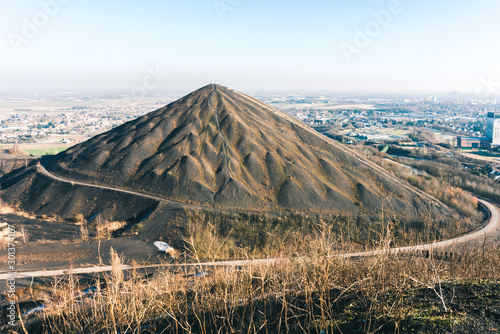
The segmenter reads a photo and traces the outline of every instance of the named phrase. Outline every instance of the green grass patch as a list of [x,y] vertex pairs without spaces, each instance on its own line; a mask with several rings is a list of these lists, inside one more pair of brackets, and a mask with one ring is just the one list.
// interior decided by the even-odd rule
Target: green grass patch
[[23,149],[23,151],[34,156],[52,155],[60,153],[69,148],[67,147],[53,147],[49,148],[45,148],[29,149]]

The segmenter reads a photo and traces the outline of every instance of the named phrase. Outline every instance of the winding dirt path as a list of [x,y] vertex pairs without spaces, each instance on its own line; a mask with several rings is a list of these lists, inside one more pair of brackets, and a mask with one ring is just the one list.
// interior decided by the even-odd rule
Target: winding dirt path
[[36,171],[41,174],[53,180],[73,185],[77,185],[101,189],[114,191],[133,195],[166,203],[174,205],[185,206],[185,204],[180,202],[169,200],[159,197],[129,190],[124,189],[98,185],[89,183],[84,183],[82,182],[65,179],[52,174],[39,163],[36,166]]

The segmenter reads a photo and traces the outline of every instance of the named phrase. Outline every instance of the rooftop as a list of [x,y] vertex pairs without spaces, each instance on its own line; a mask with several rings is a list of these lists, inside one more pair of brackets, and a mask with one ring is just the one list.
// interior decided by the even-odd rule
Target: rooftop
[[462,139],[463,140],[473,140],[488,141],[492,141],[489,138],[485,137],[465,137],[459,136],[458,138]]

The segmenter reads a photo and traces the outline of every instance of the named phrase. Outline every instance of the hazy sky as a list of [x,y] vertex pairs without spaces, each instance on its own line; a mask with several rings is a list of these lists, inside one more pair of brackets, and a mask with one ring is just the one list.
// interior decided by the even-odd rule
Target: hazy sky
[[409,91],[472,92],[485,82],[500,82],[500,0],[328,0],[322,1],[298,0],[135,0],[60,0],[24,1],[0,0],[0,91],[15,90],[89,90],[159,91],[175,89],[193,90],[212,81],[243,91],[268,90],[312,90],[327,89],[335,91]]

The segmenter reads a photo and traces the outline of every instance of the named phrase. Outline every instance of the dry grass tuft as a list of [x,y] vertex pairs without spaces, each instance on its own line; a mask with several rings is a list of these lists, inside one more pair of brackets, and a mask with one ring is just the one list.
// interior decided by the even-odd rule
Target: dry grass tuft
[[117,286],[123,283],[124,277],[122,265],[124,260],[124,258],[120,257],[116,251],[111,246],[110,252],[112,271],[113,285]]

